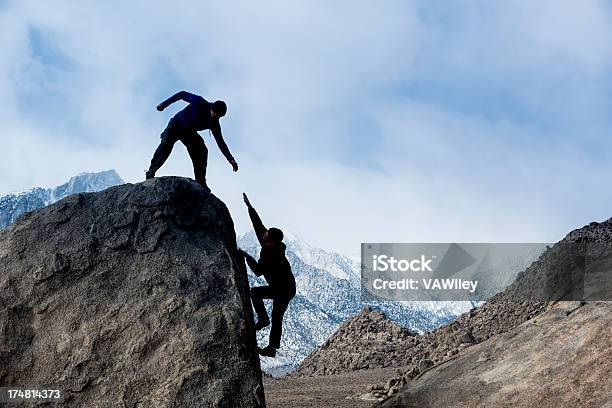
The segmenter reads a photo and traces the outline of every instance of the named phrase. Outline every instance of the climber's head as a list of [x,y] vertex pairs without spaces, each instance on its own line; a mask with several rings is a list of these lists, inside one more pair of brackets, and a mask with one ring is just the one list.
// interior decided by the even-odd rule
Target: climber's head
[[211,109],[211,117],[216,118],[218,118],[222,117],[226,114],[227,110],[227,106],[225,102],[220,100],[213,102]]
[[263,240],[267,240],[275,242],[282,242],[284,236],[283,232],[279,229],[274,227],[271,227],[264,233]]

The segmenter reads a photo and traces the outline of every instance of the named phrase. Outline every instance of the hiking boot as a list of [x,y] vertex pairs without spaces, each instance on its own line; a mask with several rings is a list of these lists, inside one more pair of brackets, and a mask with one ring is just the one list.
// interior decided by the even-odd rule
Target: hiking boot
[[146,180],[153,179],[155,176],[155,172],[150,171],[146,171],[145,175],[146,179]]
[[258,319],[257,323],[255,323],[255,330],[258,331],[268,326],[270,323],[269,319]]
[[211,191],[211,190],[207,185],[206,180],[202,180],[204,181],[197,181],[204,190],[208,193],[212,192]]
[[274,347],[275,346],[269,345],[264,348],[258,348],[258,351],[260,355],[268,357],[275,357],[276,355],[276,348]]

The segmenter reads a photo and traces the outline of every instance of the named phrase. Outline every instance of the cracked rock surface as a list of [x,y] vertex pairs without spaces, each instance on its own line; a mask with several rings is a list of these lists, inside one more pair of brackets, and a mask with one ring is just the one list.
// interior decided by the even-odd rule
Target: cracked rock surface
[[187,178],[165,177],[110,188],[102,192],[77,194],[45,208],[22,216],[12,225],[0,232],[0,386],[34,386],[57,387],[65,391],[65,406],[252,407],[265,405],[249,296],[246,269],[238,263],[233,222],[225,204]]

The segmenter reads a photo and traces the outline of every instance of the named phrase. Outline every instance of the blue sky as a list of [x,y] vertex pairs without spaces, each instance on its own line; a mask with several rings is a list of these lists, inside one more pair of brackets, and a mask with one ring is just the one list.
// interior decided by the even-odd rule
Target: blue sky
[[[612,216],[610,131],[612,38],[612,9],[606,1],[514,1],[387,1],[375,5],[367,1],[223,2],[71,2],[0,1],[0,115],[5,157],[1,163],[0,193],[36,186],[53,186],[80,172],[115,168],[128,182],[140,182],[167,120],[182,107],[180,102],[160,114],[153,107],[181,88],[229,103],[229,112],[222,122],[225,138],[241,168],[235,175],[207,134],[203,135],[210,150],[209,185],[229,206],[240,233],[249,228],[239,193],[246,191],[269,224],[284,227],[314,244],[356,256],[361,241],[556,241],[571,229]],[[184,148],[178,145],[160,174],[193,175]]]

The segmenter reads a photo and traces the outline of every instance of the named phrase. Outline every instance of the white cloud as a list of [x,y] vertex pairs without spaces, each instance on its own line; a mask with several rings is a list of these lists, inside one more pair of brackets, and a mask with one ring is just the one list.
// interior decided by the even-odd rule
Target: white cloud
[[[246,189],[270,223],[293,230],[313,243],[355,255],[360,241],[554,240],[574,226],[605,217],[612,197],[601,189],[609,172],[609,102],[605,86],[610,79],[610,12],[604,1],[487,2],[387,2],[383,3],[306,1],[265,3],[241,2],[165,2],[95,3],[63,1],[51,3],[24,1],[0,7],[1,46],[0,73],[2,139],[7,141],[0,192],[60,183],[77,172],[115,168],[129,181],[140,180],[167,120],[180,104],[160,114],[153,107],[179,87],[229,101],[229,114],[222,124],[227,141],[242,168],[234,175],[208,136],[210,185],[228,204],[242,232],[249,227],[239,194]],[[46,45],[71,63],[69,68],[47,66],[31,47],[30,29],[39,30]],[[191,164],[179,144],[161,174],[191,175]],[[410,94],[413,86],[439,87],[434,98]],[[511,108],[497,108],[496,118],[487,114],[499,101],[508,99]],[[34,95],[50,105],[48,111],[29,99]]]

